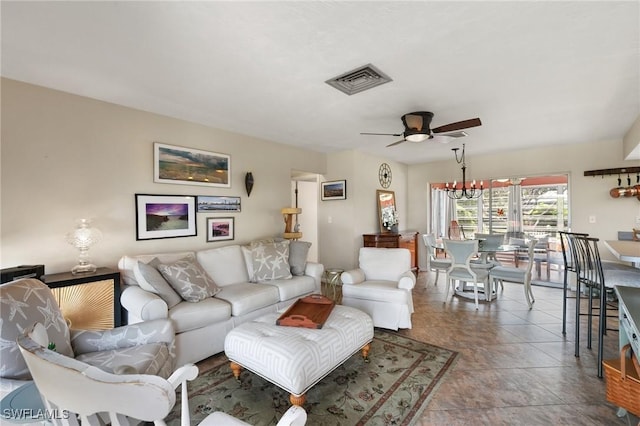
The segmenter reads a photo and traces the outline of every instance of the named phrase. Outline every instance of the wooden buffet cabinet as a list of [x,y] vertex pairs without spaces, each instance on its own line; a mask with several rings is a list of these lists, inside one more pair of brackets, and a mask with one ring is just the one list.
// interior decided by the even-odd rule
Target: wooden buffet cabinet
[[414,231],[401,231],[398,233],[385,233],[363,234],[363,247],[396,248],[407,248],[411,253],[411,266],[414,271],[418,272],[418,252],[417,248],[418,232]]

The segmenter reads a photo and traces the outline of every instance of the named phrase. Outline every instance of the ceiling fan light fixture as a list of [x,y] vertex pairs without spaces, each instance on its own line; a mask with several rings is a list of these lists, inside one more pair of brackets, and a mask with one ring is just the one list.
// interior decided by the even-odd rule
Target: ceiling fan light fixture
[[406,135],[405,139],[410,142],[422,142],[430,138],[430,134],[418,133],[414,133],[416,134]]

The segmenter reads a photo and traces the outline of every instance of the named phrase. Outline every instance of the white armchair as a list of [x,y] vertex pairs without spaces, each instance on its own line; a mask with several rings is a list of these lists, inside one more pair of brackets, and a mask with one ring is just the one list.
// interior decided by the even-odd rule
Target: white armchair
[[411,269],[411,254],[409,250],[402,248],[363,248],[359,251],[359,265],[358,269],[347,271],[341,275],[342,285],[342,304],[362,310],[372,317],[374,326],[389,329],[412,328],[411,316],[413,312],[412,291],[417,279]]

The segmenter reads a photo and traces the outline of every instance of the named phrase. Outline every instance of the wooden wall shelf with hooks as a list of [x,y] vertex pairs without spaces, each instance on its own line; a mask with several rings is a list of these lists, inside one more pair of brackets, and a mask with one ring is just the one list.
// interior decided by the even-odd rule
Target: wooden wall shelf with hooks
[[585,171],[583,176],[595,176],[614,175],[629,174],[633,174],[640,173],[640,167],[627,167],[625,168],[616,168],[597,170]]

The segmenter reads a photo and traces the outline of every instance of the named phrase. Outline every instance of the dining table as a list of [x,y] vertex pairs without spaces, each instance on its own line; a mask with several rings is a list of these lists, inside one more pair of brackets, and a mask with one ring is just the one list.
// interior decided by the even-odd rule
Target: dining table
[[604,244],[617,259],[624,261],[633,263],[636,267],[640,267],[640,241],[628,240],[605,240]]
[[[478,257],[471,262],[473,268],[484,269],[489,269],[496,265],[492,258],[495,257],[495,253],[514,252],[518,250],[520,246],[508,244],[492,245],[494,244],[486,244],[484,239],[480,238],[478,248]],[[471,299],[475,296],[472,291],[472,287],[469,287],[466,282],[463,282],[454,289],[455,294],[462,297]],[[497,294],[491,289],[492,285],[489,285],[490,288],[488,292],[480,288],[479,292],[484,293],[485,301],[490,301],[496,298]],[[436,244],[436,248],[440,248],[444,250],[444,243],[439,239]]]

